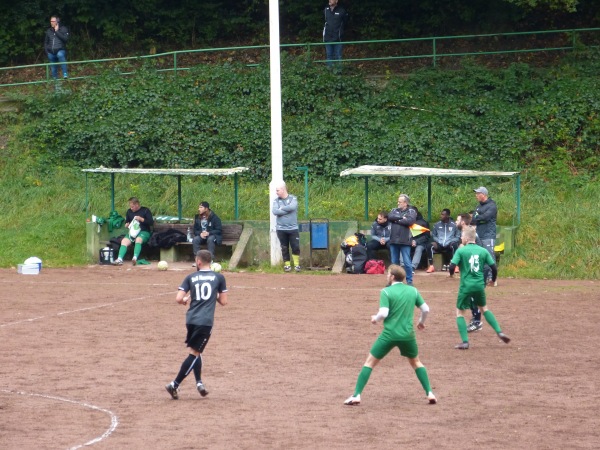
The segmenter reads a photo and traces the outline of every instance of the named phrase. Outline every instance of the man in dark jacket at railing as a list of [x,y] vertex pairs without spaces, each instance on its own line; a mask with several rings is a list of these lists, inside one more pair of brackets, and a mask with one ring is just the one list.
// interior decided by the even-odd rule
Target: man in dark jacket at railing
[[[348,14],[342,6],[338,6],[338,0],[329,0],[329,6],[325,8],[324,12],[325,18],[325,23],[323,31],[323,42],[325,42],[327,63],[328,68],[333,68],[333,61],[340,61],[342,58],[342,45],[344,29],[348,18]],[[338,72],[340,70],[339,65],[335,68]]]
[[[68,78],[68,74],[66,60],[66,44],[69,38],[69,32],[68,28],[60,23],[60,18],[57,16],[52,16],[50,20],[50,26],[47,30],[45,35],[44,48],[48,58],[51,63],[56,63],[60,62],[64,79]],[[52,78],[56,80],[58,77],[58,65],[52,65],[51,68]]]

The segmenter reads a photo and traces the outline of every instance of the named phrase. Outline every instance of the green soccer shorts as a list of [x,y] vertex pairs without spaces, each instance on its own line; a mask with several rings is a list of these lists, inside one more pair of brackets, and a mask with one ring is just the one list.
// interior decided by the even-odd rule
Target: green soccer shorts
[[126,236],[131,242],[135,243],[135,242],[138,236],[139,237],[142,239],[142,244],[144,244],[148,242],[151,236],[151,233],[147,231],[140,231],[140,233],[134,238],[130,237],[129,234]]
[[384,358],[394,347],[398,347],[402,356],[409,358],[416,358],[418,355],[418,348],[416,339],[405,341],[395,341],[385,338],[380,335],[373,345],[370,351],[371,355],[380,360]]
[[471,297],[477,306],[481,307],[486,306],[486,297],[485,290],[483,289],[479,291],[469,292],[463,292],[459,290],[456,306],[458,310],[467,310],[471,308]]

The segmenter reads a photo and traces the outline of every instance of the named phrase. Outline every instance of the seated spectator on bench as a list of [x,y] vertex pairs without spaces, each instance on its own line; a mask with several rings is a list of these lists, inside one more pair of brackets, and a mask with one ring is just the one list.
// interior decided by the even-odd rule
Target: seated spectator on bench
[[388,242],[390,237],[391,229],[391,223],[388,222],[388,215],[387,211],[381,211],[372,225],[371,230],[371,237],[367,243],[367,259],[375,259],[375,252],[381,249],[385,249],[389,250]]
[[456,224],[451,218],[451,213],[449,209],[443,209],[440,216],[440,221],[435,224],[432,230],[432,243],[430,248],[429,261],[429,266],[426,273],[431,273],[435,271],[433,264],[433,253],[450,254],[449,260],[453,257],[455,251],[461,242],[461,234]]
[[142,245],[149,241],[151,234],[151,227],[154,222],[151,211],[147,208],[140,205],[139,198],[132,197],[128,199],[129,204],[129,208],[126,213],[125,218],[125,225],[129,230],[128,234],[122,239],[118,257],[112,264],[121,266],[128,247],[135,241],[134,252],[132,260],[133,265],[137,265],[137,261],[142,249]]
[[[417,236],[413,236],[412,243],[413,255],[412,259],[412,263],[413,271],[417,269],[421,261],[423,253],[429,246],[431,239],[431,231],[425,231]],[[426,228],[429,230],[430,227],[428,222],[424,218],[415,206],[415,208],[417,211],[417,215],[416,224]]]
[[220,245],[222,242],[222,223],[220,218],[211,210],[208,202],[204,201],[200,203],[198,210],[200,213],[195,215],[194,220],[193,232],[194,236],[192,242],[194,256],[196,255],[200,249],[201,245],[205,244],[213,259],[214,260],[216,245]]

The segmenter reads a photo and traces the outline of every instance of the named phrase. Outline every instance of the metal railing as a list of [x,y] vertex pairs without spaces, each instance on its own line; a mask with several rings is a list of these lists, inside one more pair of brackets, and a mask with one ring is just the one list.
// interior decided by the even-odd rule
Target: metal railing
[[[600,41],[600,28],[581,28],[579,29],[551,30],[523,32],[397,39],[366,41],[352,41],[344,42],[344,52],[351,55],[359,52],[361,47],[367,46],[371,56],[367,57],[344,57],[343,63],[394,62],[421,59],[436,68],[442,59],[471,56],[476,57],[495,55],[565,51],[573,51],[579,48],[597,48]],[[157,61],[157,70],[175,72],[187,70],[204,62],[198,55],[212,54],[212,61],[239,61],[249,66],[256,66],[268,61],[268,45],[247,46],[183,50],[149,55],[67,62],[71,73],[75,72],[77,76],[70,76],[70,79],[79,79],[93,76],[98,68],[102,70],[122,64],[119,68],[121,74],[125,75],[133,73],[136,65],[148,60]],[[7,67],[0,68],[0,87],[43,84],[52,81],[51,72],[51,65],[59,66],[64,63],[59,62]],[[298,56],[303,56],[313,63],[326,63],[327,59],[318,59],[315,49],[321,50],[325,43],[282,44],[281,48]],[[460,46],[460,41],[479,40],[480,49],[468,51],[456,51]],[[533,45],[527,38],[533,38],[535,45],[541,36],[548,44],[544,46]],[[19,73],[27,75],[28,80],[18,80]],[[477,45],[470,44],[470,48],[477,48]],[[231,57],[232,53],[236,54],[238,58]],[[512,48],[500,48],[504,45]],[[10,72],[13,76],[6,76]]]

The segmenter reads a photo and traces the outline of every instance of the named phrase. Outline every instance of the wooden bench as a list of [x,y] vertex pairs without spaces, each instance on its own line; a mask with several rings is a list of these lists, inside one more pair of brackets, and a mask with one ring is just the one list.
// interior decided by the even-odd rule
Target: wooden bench
[[[180,242],[170,248],[160,248],[160,259],[169,262],[173,262],[183,260],[193,260],[192,242]],[[216,252],[221,246],[228,247],[233,247],[239,242],[243,229],[243,225],[236,223],[222,223],[222,243],[216,247]],[[154,233],[162,232],[172,228],[180,231],[186,235],[189,227],[193,231],[193,224],[179,223],[154,223]],[[202,247],[206,247],[204,244]]]

